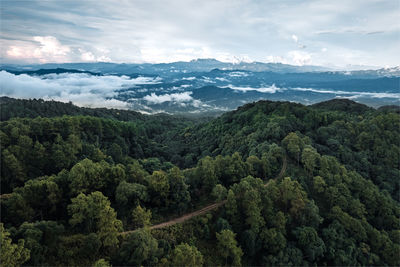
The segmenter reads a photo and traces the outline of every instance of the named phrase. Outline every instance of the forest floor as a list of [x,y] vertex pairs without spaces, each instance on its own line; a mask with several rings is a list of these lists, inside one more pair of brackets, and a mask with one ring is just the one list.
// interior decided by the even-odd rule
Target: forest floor
[[[224,200],[207,206],[203,208],[193,212],[185,214],[179,217],[159,224],[153,225],[148,228],[153,229],[158,229],[167,227],[171,226],[175,224],[182,223],[194,217],[202,215],[212,210],[218,209],[221,206],[225,204],[227,200]],[[280,172],[275,178],[271,179],[264,185],[265,187],[269,185],[271,181],[276,180],[282,178],[286,171],[287,167],[287,160],[286,155],[283,159],[282,167]],[[126,232],[121,232],[120,235],[124,235],[132,233],[138,230],[139,229],[134,229],[136,230],[124,231]]]

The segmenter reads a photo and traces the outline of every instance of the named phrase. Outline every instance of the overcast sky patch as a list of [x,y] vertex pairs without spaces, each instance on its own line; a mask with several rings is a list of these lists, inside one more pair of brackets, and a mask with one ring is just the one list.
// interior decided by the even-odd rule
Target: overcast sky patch
[[0,12],[2,28],[0,39],[1,50],[0,57],[3,63],[89,62],[160,62],[187,61],[197,58],[215,58],[222,61],[237,62],[242,60],[247,61],[278,62],[299,65],[309,64],[330,66],[335,65],[339,66],[354,65],[391,66],[399,65],[400,60],[398,50],[400,46],[399,1],[387,0],[349,0],[326,1],[321,0],[299,1],[285,0],[259,1],[255,0],[235,1],[229,0],[213,1],[181,0],[157,1],[138,0],[134,1],[119,1],[117,6],[113,0],[91,1],[56,1],[24,0],[14,1],[4,0]]

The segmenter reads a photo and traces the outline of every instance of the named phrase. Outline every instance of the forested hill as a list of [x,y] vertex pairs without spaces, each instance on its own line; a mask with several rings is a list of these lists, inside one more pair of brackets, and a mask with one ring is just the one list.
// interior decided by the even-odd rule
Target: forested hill
[[166,114],[156,114],[152,116],[148,116],[138,112],[130,110],[125,110],[102,108],[95,108],[79,107],[74,105],[70,102],[66,103],[55,101],[45,101],[41,99],[17,99],[6,97],[0,97],[0,106],[1,110],[0,115],[0,120],[3,121],[16,117],[25,117],[34,118],[39,116],[42,117],[54,117],[66,115],[74,116],[78,115],[82,115],[113,119],[123,121],[145,121],[149,120],[153,121],[157,120],[164,121],[180,121],[182,116],[175,116],[173,117]]
[[[73,105],[51,101],[1,98],[0,144],[1,148],[1,261],[4,266],[68,265],[79,266],[93,266],[126,265],[130,266],[255,265],[400,265],[400,207],[399,203],[400,151],[400,113],[393,107],[375,109],[347,100],[337,99],[309,106],[286,102],[261,101],[249,104],[215,118],[197,120],[166,115],[145,115],[132,111],[80,108]],[[150,230],[150,226],[222,201],[227,201],[219,209],[166,228]],[[284,177],[277,176],[284,162],[286,168]],[[135,229],[127,236],[118,233]]]

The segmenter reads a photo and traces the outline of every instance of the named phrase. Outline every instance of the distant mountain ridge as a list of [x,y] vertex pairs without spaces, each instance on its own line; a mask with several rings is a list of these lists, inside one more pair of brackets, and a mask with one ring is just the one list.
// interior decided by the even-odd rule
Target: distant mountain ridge
[[207,72],[214,69],[227,70],[236,70],[258,72],[291,73],[322,72],[350,75],[358,77],[400,77],[400,66],[390,68],[386,68],[366,70],[355,70],[349,71],[339,70],[321,66],[306,65],[300,66],[278,63],[248,62],[231,63],[227,62],[222,62],[211,58],[206,59],[197,59],[186,62],[182,61],[167,63],[111,63],[107,62],[85,63],[50,63],[42,64],[20,65],[0,64],[0,70],[6,70],[10,72],[24,72],[51,69],[66,69],[84,72],[108,74],[121,74],[125,75],[135,73],[147,74],[151,75],[158,74],[179,73],[202,72]]
[[71,73],[83,73],[93,75],[101,75],[100,73],[90,72],[92,71],[87,71],[72,69],[59,68],[51,69],[41,69],[43,68],[36,70],[6,70],[9,72],[18,75],[22,74],[33,75],[43,75],[52,74]]
[[128,74],[134,72],[152,74],[160,72],[189,72],[210,71],[213,69],[233,70],[264,71],[269,71],[281,73],[325,71],[332,70],[328,68],[319,66],[297,66],[279,63],[246,62],[234,63],[221,62],[215,59],[198,59],[187,62],[180,61],[178,62],[150,64],[152,63],[108,63],[104,62],[92,63],[53,63],[26,65],[22,66],[18,65],[0,65],[0,69],[4,69],[18,71],[27,70],[50,69],[63,68],[94,72],[111,73]]

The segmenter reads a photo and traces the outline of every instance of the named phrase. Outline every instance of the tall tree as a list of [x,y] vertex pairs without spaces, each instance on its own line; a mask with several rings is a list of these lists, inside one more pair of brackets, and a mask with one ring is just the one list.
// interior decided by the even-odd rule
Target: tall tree
[[218,241],[217,244],[218,249],[219,253],[223,258],[225,261],[225,265],[241,266],[241,258],[243,255],[242,249],[239,247],[235,238],[236,234],[230,230],[223,230],[219,233],[216,233],[216,237]]
[[115,210],[110,206],[110,201],[100,192],[96,191],[88,195],[81,193],[75,198],[71,199],[71,203],[68,207],[68,211],[71,216],[69,222],[71,226],[80,230],[86,233],[96,233],[102,242],[103,247],[110,249],[118,245],[118,240],[117,235],[122,229],[122,222],[117,219]]
[[202,255],[195,246],[191,246],[185,243],[181,243],[180,245],[176,246],[172,253],[172,258],[171,263],[172,261],[172,266],[202,266],[204,261]]
[[0,239],[1,243],[0,254],[0,262],[2,266],[11,266],[9,267],[19,266],[25,262],[30,259],[30,253],[29,249],[25,248],[25,241],[22,239],[18,240],[18,244],[12,243],[9,232],[4,229],[3,223],[0,223]]
[[299,163],[301,151],[304,145],[303,141],[302,140],[296,133],[292,132],[288,134],[282,141],[283,146],[285,147],[289,155],[290,156],[298,161],[296,162]]
[[139,228],[143,227],[150,226],[151,215],[151,211],[150,210],[146,210],[146,208],[142,208],[139,204],[137,207],[132,210],[132,219],[133,227],[135,228]]

